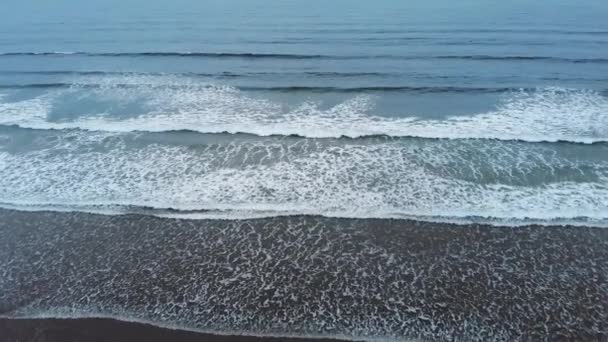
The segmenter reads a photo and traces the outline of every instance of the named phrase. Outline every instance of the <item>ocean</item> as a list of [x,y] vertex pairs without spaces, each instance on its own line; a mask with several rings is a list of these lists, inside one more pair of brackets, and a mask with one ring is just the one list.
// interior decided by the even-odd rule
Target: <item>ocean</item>
[[[132,0],[80,1],[6,0],[0,13],[0,202],[7,256],[0,269],[11,276],[1,280],[0,308],[10,316],[134,317],[161,325],[249,334],[332,336],[358,338],[526,339],[543,333],[525,334],[527,325],[483,324],[483,312],[464,311],[453,326],[424,311],[424,305],[407,304],[403,293],[428,295],[425,285],[398,279],[412,270],[391,265],[388,260],[412,261],[420,250],[436,253],[434,238],[457,226],[475,232],[471,249],[509,260],[512,251],[500,243],[502,238],[524,239],[517,229],[529,233],[541,260],[554,251],[540,242],[554,231],[567,244],[570,234],[590,243],[589,227],[608,227],[608,2],[603,0],[511,1],[361,1]],[[107,233],[97,221],[119,221],[115,237],[130,241],[134,254],[124,256],[125,268],[136,270],[146,257],[155,265],[188,263],[188,255],[211,255],[212,264],[243,268],[232,270],[188,266],[184,272],[200,275],[167,285],[181,273],[160,272],[168,281],[153,288],[111,286],[110,294],[149,293],[127,306],[102,298],[103,289],[83,279],[115,285],[126,273],[108,280],[92,273],[96,263],[89,260],[78,270],[52,268],[58,256],[35,257],[38,247],[11,230],[30,227],[24,212],[36,223],[42,216],[57,232],[49,242],[61,251],[74,241]],[[277,273],[266,265],[263,272],[244,271],[256,266],[237,258],[264,259],[277,251],[265,244],[244,247],[235,242],[222,244],[227,235],[255,244],[251,237],[279,236],[275,242],[292,260]],[[22,266],[35,259],[58,274],[78,276],[68,288],[56,283],[55,295],[43,296],[40,288],[23,286],[24,279],[42,281],[53,274],[41,270],[17,277],[10,260]],[[282,281],[294,284],[316,271],[348,283],[319,282],[311,293],[295,287],[274,293],[254,295],[269,273],[275,288]],[[413,255],[377,237],[375,228],[407,246],[409,232],[425,243],[411,247]],[[603,274],[584,260],[606,257],[582,255],[567,267]],[[137,238],[126,236],[137,222],[150,220],[150,231]],[[504,276],[497,262],[487,272],[523,288],[533,285]],[[587,284],[606,305],[608,289],[604,280]],[[608,328],[603,322],[573,336],[604,336]],[[226,247],[258,252],[231,257],[217,254]],[[433,262],[423,259],[418,277],[432,277]],[[71,222],[62,232],[57,222],[75,217],[90,224]],[[159,290],[167,286],[188,292],[192,298]],[[345,265],[345,269],[322,270],[315,255],[327,265]],[[545,272],[531,266],[518,254],[530,276]],[[428,326],[408,325],[407,312]],[[260,303],[273,307],[258,316],[253,308]],[[202,245],[192,244],[180,234],[201,238]],[[590,315],[608,318],[607,305]],[[596,233],[598,249],[606,243],[605,233]],[[146,255],[141,246],[153,246],[159,255]],[[172,302],[163,313],[151,303]],[[463,258],[451,260],[464,269],[471,266]],[[475,323],[458,330],[469,313]],[[496,322],[514,317],[510,313],[494,317]],[[90,249],[106,256],[106,246]],[[59,258],[74,261],[87,253]],[[483,246],[485,231],[493,243]],[[539,278],[559,277],[550,271]],[[354,291],[342,298],[339,289]],[[482,254],[470,257],[483,264]],[[376,270],[374,260],[387,266]],[[522,297],[539,304],[543,299]],[[434,286],[452,286],[442,280]],[[563,298],[576,298],[574,291]]]

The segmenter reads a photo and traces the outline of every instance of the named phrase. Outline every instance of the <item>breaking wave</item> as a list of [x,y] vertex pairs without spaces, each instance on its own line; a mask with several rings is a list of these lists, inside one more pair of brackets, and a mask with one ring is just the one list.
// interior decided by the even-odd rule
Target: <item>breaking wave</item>
[[[214,217],[249,217],[304,214],[343,217],[399,217],[459,219],[494,219],[502,221],[572,221],[589,222],[607,220],[605,205],[608,201],[608,146],[604,144],[591,146],[572,144],[555,148],[556,144],[530,144],[518,142],[466,140],[433,140],[413,138],[326,139],[259,137],[248,135],[207,135],[191,132],[176,136],[171,133],[129,133],[85,132],[80,130],[42,131],[5,127],[0,132],[0,203],[5,207],[118,212],[147,212],[164,216]],[[585,153],[587,148],[593,148],[596,153]]]
[[[589,143],[608,141],[608,99],[597,91],[557,88],[506,90],[494,110],[482,113],[438,119],[421,118],[414,113],[393,117],[374,114],[376,97],[372,94],[355,94],[349,99],[330,107],[314,101],[307,101],[287,107],[282,103],[256,96],[230,86],[218,86],[169,76],[93,77],[91,82],[74,83],[64,88],[52,89],[36,97],[11,101],[9,96],[0,97],[0,125],[14,125],[25,128],[46,129],[80,129],[92,131],[124,132],[137,131],[155,132],[188,130],[204,133],[248,133],[261,136],[278,135],[295,135],[314,138],[353,137],[384,135],[398,137],[409,137],[459,139],[493,139],[508,140]],[[409,89],[413,91],[433,91],[422,87]]]

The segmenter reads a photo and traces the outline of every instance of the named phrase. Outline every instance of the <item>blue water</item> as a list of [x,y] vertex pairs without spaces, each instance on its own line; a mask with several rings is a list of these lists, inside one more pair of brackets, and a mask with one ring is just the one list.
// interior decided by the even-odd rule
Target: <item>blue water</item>
[[192,1],[39,1],[5,1],[0,16],[0,202],[4,207],[73,209],[112,212],[148,210],[163,215],[242,217],[301,213],[356,217],[411,217],[435,220],[489,220],[503,223],[550,222],[605,224],[608,219],[608,3],[604,1],[444,1]]

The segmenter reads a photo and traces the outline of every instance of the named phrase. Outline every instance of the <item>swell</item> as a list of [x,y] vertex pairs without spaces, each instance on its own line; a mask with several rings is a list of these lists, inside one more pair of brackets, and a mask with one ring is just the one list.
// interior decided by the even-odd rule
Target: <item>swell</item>
[[[277,92],[289,93],[290,92],[302,92],[325,93],[329,92],[338,93],[392,92],[423,93],[503,93],[521,91],[533,91],[537,88],[509,87],[468,87],[446,86],[375,86],[353,87],[313,86],[272,86],[268,87],[260,86],[240,86],[235,89],[246,91],[254,91]],[[98,89],[107,87],[107,85],[90,83],[86,84],[82,84],[61,82],[51,82],[49,83],[9,84],[0,84],[0,89],[25,89],[66,88]],[[115,83],[111,87],[119,89],[136,89],[140,87],[145,87],[149,89],[170,89],[215,88],[218,86],[212,85],[202,85],[198,86],[188,85],[139,84]],[[95,75],[93,72],[88,75]]]
[[388,55],[333,55],[311,54],[253,53],[203,52],[84,52],[8,52],[0,53],[0,57],[21,56],[79,56],[102,57],[158,57],[225,58],[260,59],[293,59],[297,60],[310,59],[348,60],[367,59],[422,60],[442,59],[465,60],[494,61],[532,61],[582,63],[596,63],[601,64],[608,63],[608,58],[570,58],[550,56],[521,56],[517,55],[509,56],[475,55],[440,55],[418,56]]
[[458,55],[447,55],[443,56],[437,56],[432,58],[439,59],[468,60],[489,61],[547,61],[560,62],[583,63],[608,63],[608,58],[569,58],[545,56],[503,56],[481,55],[466,55],[462,56]]
[[481,33],[502,33],[525,34],[535,33],[544,34],[583,35],[597,36],[608,35],[608,31],[604,30],[569,30],[547,29],[501,29],[497,28],[487,29],[468,29],[464,28],[440,29],[421,29],[415,28],[391,29],[387,28],[383,29],[366,29],[344,28],[324,28],[308,29],[299,28],[291,30],[282,30],[282,32],[292,32],[321,33],[325,34],[329,33],[360,34],[410,34],[414,33],[419,34],[447,33],[451,34],[456,33],[468,34]]
[[228,58],[268,58],[291,59],[312,59],[329,58],[332,56],[318,55],[296,54],[282,54],[260,53],[228,53],[187,52],[85,52],[80,51],[76,52],[12,52],[0,53],[0,56],[87,56],[112,57],[205,57]]
[[167,73],[165,72],[140,72],[118,71],[92,70],[85,70],[81,71],[75,70],[44,70],[36,71],[24,70],[20,71],[8,70],[0,70],[0,74],[5,75],[56,75],[79,76],[135,76],[192,76],[215,77],[237,77],[260,76],[287,76],[301,75],[325,77],[357,77],[380,76],[395,76],[401,74],[395,73],[371,72],[336,72],[332,71],[324,72],[320,71],[286,72],[250,72],[242,73],[228,72],[210,73],[188,72]]
[[[167,77],[176,77],[224,79],[252,78],[261,77],[309,77],[334,79],[339,78],[361,78],[372,77],[384,79],[408,78],[413,77],[417,79],[422,78],[430,80],[455,80],[459,81],[473,79],[475,77],[462,75],[457,76],[443,75],[421,75],[416,73],[400,72],[363,72],[349,71],[345,72],[335,71],[310,71],[276,72],[267,71],[235,72],[228,71],[216,72],[157,72],[133,71],[87,70],[0,70],[0,75],[72,76],[93,76],[144,77],[148,76]],[[465,89],[479,90],[483,92],[501,92],[505,90],[534,90],[530,87],[474,87],[438,86],[434,87],[395,86],[383,88],[410,88],[415,89],[426,88]],[[565,75],[558,76],[546,76],[538,77],[538,81],[554,82],[598,82],[602,84],[606,79],[599,77],[569,77]],[[44,87],[44,83],[34,84],[0,84],[0,88],[33,88]],[[70,83],[64,82],[49,82],[50,87],[67,87]],[[363,88],[377,89],[382,87],[360,87]],[[602,93],[608,95],[608,89]],[[321,89],[328,87],[316,87]],[[355,87],[345,89],[357,89]]]

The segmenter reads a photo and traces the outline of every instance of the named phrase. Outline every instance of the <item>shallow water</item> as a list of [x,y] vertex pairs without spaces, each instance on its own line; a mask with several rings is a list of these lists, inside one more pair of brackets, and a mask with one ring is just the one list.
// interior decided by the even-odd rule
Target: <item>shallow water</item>
[[0,202],[4,207],[71,209],[110,212],[149,211],[158,214],[239,217],[297,214],[360,217],[414,217],[435,220],[499,221],[503,224],[527,222],[562,222],[605,225],[608,219],[608,23],[608,5],[603,1],[557,1],[550,4],[519,1],[506,3],[427,1],[423,3],[343,1],[322,2],[180,1],[162,3],[111,1],[88,3],[67,0],[47,4],[28,1],[10,2],[0,16]]
[[329,218],[317,216],[297,216],[239,220],[179,220],[140,215],[97,215],[85,213],[23,212],[0,209],[0,245],[12,247],[0,249],[0,317],[60,318],[107,317],[121,320],[145,322],[167,327],[237,335],[335,337],[360,341],[505,341],[552,340],[603,341],[608,332],[608,288],[605,276],[608,270],[608,230],[603,228],[530,226],[514,228],[477,225],[462,226],[406,220]]

